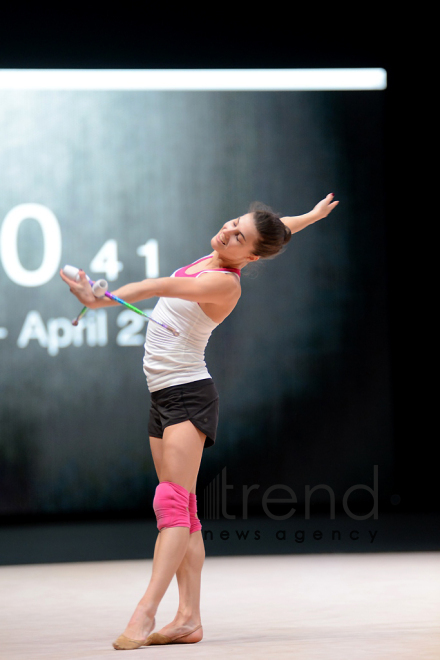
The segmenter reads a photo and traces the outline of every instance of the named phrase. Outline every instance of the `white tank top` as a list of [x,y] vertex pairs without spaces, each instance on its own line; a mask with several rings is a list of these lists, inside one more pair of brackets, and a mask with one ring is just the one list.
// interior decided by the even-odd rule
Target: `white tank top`
[[[151,323],[147,326],[143,367],[147,380],[149,391],[153,392],[168,387],[196,381],[211,377],[207,369],[204,357],[205,349],[212,332],[219,324],[210,319],[201,308],[199,303],[175,298],[161,297],[155,307],[152,314],[156,320],[176,328],[179,332],[179,336],[175,337],[172,333],[157,324]],[[191,274],[186,273],[187,269],[205,259],[210,258],[209,255],[187,266],[179,269],[173,273],[171,277],[197,277],[207,272],[215,272],[234,273],[240,277],[240,271],[236,269],[210,269]]]

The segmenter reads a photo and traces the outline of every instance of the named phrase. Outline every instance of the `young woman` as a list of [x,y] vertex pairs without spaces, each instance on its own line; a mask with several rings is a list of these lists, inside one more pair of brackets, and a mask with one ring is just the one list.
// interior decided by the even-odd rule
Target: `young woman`
[[[281,218],[263,205],[252,206],[250,212],[227,222],[211,240],[212,253],[177,271],[170,277],[146,280],[121,287],[114,293],[131,304],[157,295],[160,299],[152,314],[153,318],[178,330],[180,335],[175,336],[161,326],[150,323],[146,335],[144,368],[151,397],[149,430],[151,450],[159,482],[153,502],[159,532],[155,547],[151,579],[124,632],[113,644],[115,649],[126,650],[152,644],[199,642],[203,636],[200,612],[201,573],[205,555],[200,523],[197,516],[196,485],[203,449],[214,444],[218,417],[218,394],[204,362],[204,351],[212,330],[232,312],[241,295],[240,272],[246,265],[259,259],[275,257],[294,233],[327,216],[338,203],[330,193],[306,215]],[[179,607],[174,620],[156,633],[152,633],[158,607],[175,573],[179,590]],[[112,300],[95,298],[84,272],[80,270],[80,279],[77,283],[60,273],[72,292],[84,306],[94,309],[118,304]]]

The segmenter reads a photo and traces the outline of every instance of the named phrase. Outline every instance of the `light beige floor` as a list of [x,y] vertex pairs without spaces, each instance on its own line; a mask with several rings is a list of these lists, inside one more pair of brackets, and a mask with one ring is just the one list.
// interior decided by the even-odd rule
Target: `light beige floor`
[[[277,658],[294,658],[308,660],[440,660],[440,553],[407,553],[403,554],[297,555],[221,558],[207,558],[203,578],[203,619],[205,638],[200,644],[188,646],[145,647],[130,653],[129,658],[242,658],[260,659]],[[0,567],[0,659],[7,660],[38,658],[47,660],[116,658],[111,642],[123,629],[148,580],[152,561],[122,561],[113,562],[40,565]],[[156,630],[173,618],[177,601],[177,588],[174,581],[158,612]]]

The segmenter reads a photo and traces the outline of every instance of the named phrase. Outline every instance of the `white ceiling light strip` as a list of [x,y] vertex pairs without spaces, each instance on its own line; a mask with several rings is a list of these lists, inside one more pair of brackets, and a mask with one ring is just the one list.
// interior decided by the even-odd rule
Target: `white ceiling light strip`
[[387,85],[387,74],[383,68],[354,68],[352,69],[157,69],[153,70],[67,69],[0,69],[0,90],[137,90],[174,91],[301,91],[384,90]]

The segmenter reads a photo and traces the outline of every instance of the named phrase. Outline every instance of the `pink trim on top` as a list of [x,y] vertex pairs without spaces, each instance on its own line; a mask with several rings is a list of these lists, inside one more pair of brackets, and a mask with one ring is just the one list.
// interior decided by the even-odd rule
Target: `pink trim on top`
[[189,265],[179,268],[174,274],[175,277],[196,277],[203,273],[210,272],[216,272],[214,271],[223,272],[231,272],[236,274],[240,277],[242,272],[238,269],[232,268],[216,268],[204,270],[195,273],[189,274],[185,271],[194,265],[202,261],[210,258],[210,255],[207,256],[202,258],[196,261]]

